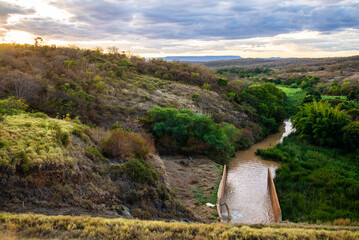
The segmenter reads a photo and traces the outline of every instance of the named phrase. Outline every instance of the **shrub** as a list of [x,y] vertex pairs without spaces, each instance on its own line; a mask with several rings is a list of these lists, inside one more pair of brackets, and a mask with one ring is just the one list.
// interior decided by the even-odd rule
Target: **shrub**
[[309,103],[314,101],[318,101],[317,102],[321,100],[321,94],[318,92],[311,90],[313,91],[309,91],[306,95],[303,100],[303,103]]
[[191,98],[193,101],[198,103],[199,101],[200,103],[200,99],[198,94],[196,93],[194,93],[191,97]]
[[217,82],[219,86],[227,86],[228,84],[228,79],[223,78],[219,78]]
[[24,151],[19,151],[18,153],[17,151],[15,158],[17,159],[18,163],[16,166],[16,169],[20,172],[24,174],[26,173],[30,170],[28,157]]
[[3,148],[9,144],[4,140],[0,139],[0,149]]
[[276,161],[282,163],[289,161],[290,157],[288,153],[282,151],[277,148],[271,148],[269,149],[257,149],[257,152],[256,150],[255,154],[260,156],[267,160],[271,160]]
[[203,89],[210,90],[211,88],[211,84],[207,83],[204,83],[202,87]]
[[110,169],[111,175],[116,178],[121,176],[124,174],[131,178],[134,182],[143,183],[154,184],[159,178],[157,173],[144,163],[137,159],[131,159],[125,163],[121,165],[115,164],[112,165]]
[[50,117],[46,114],[42,112],[38,112],[36,113],[31,113],[30,115],[33,117],[46,119]]
[[85,155],[95,161],[104,161],[106,160],[103,156],[99,149],[94,145],[89,145],[91,146],[87,146],[85,151]]
[[343,133],[344,146],[349,149],[355,149],[359,147],[359,122],[354,121],[343,127],[343,129],[344,135]]
[[76,127],[72,129],[72,134],[80,138],[82,138],[83,132],[82,130]]
[[3,101],[3,105],[2,103],[4,109],[16,109],[25,111],[29,107],[26,103],[24,99],[20,98],[21,99],[16,99],[13,97],[8,97],[7,99]]
[[60,128],[56,128],[56,139],[65,146],[67,146],[71,141],[71,140],[70,136],[68,132],[64,131],[59,127]]
[[247,149],[253,144],[249,137],[245,136],[243,136],[243,138],[242,136],[236,144],[236,149],[240,150]]
[[149,154],[155,152],[154,144],[150,137],[146,135],[142,135],[135,133],[129,132],[125,132],[121,130],[113,130],[110,135],[102,141],[102,146],[106,155],[112,158],[116,158],[127,159],[133,157],[143,159],[147,158]]
[[[195,139],[199,142],[205,143],[211,147],[208,150],[206,147],[202,148],[207,150],[202,153],[221,163],[224,163],[230,159],[234,154],[234,147],[235,143],[230,140],[225,131],[219,124],[215,124],[212,118],[206,115],[199,115],[189,110],[184,109],[180,110],[169,108],[164,108],[154,107],[149,113],[150,115],[151,129],[157,140],[162,138],[168,136],[175,140],[177,149],[181,149],[185,151],[191,151],[191,149],[197,152],[198,149],[193,148],[190,139]],[[233,130],[233,127],[227,126],[229,130]]]

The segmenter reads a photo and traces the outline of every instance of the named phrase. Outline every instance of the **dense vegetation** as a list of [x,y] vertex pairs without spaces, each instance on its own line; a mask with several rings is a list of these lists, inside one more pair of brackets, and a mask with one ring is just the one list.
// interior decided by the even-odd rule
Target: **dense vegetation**
[[313,222],[317,220],[326,221],[331,221],[341,218],[347,218],[355,221],[359,221],[359,214],[357,210],[359,205],[359,163],[358,154],[354,152],[350,153],[345,153],[336,149],[330,149],[323,147],[318,147],[301,142],[293,134],[284,140],[283,144],[279,144],[274,148],[256,152],[264,158],[282,162],[281,166],[276,172],[275,182],[282,211],[283,219],[298,222],[308,221]]
[[285,97],[285,93],[281,90],[275,87],[275,85],[270,83],[264,83],[263,85],[259,85],[255,84],[241,92],[240,97],[243,101],[247,103],[252,107],[256,109],[256,111],[253,116],[261,125],[265,136],[274,133],[278,131],[279,125],[285,117],[284,104]]
[[[359,145],[356,145],[354,141],[346,141],[353,138],[353,140],[359,135],[359,132],[355,132],[356,128],[356,121],[349,125],[350,121],[349,116],[345,110],[341,110],[341,103],[334,108],[327,102],[315,102],[305,104],[301,106],[299,111],[292,119],[294,128],[296,128],[296,133],[300,139],[304,139],[313,144],[329,147],[346,147],[356,149]],[[344,133],[346,137],[344,140]]]
[[357,110],[358,104],[354,102],[343,101],[335,107],[324,101],[318,102],[314,101],[300,106],[297,114],[292,119],[296,132],[286,139],[283,144],[279,144],[274,148],[263,150],[259,149],[256,153],[264,158],[282,162],[281,166],[276,172],[275,181],[284,218],[293,221],[331,221],[341,218],[346,218],[355,221],[359,220],[358,210],[359,188],[359,159],[357,154],[359,134],[359,124],[354,116],[349,116],[348,112]]
[[234,239],[241,239],[245,240],[254,239],[277,239],[281,240],[288,239],[342,239],[353,240],[359,238],[358,227],[314,225],[285,224],[279,225],[263,225],[259,224],[255,225],[225,224],[209,224],[153,221],[146,221],[119,219],[93,218],[82,216],[83,217],[60,216],[49,216],[26,214],[16,215],[0,213],[0,238],[8,239],[17,238],[46,239],[151,239],[159,240],[164,239],[221,239],[225,240]]
[[150,112],[150,116],[151,128],[154,135],[158,140],[159,151],[171,154],[175,152],[197,154],[205,154],[217,162],[224,164],[228,162],[234,154],[236,141],[238,141],[240,130],[232,125],[224,123],[222,124],[216,124],[210,116],[196,114],[189,110],[180,110],[168,108],[161,108],[155,107]]

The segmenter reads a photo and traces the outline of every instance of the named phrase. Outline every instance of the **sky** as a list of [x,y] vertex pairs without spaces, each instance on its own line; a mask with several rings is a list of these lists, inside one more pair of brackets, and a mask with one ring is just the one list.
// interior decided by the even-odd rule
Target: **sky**
[[32,0],[0,0],[0,42],[34,43],[34,38],[39,37],[43,38],[45,44],[52,44],[85,48],[101,48],[105,50],[114,46],[121,51],[146,57],[185,56],[232,55],[246,57],[330,57],[359,55],[359,1],[341,0],[298,0],[294,1],[278,0],[225,0],[221,1],[207,0],[184,0],[178,1],[164,0]]

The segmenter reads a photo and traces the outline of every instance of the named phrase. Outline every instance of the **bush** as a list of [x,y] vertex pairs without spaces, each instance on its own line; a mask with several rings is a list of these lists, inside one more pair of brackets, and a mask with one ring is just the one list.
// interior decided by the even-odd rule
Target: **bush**
[[359,122],[356,122],[354,121],[343,127],[343,130],[344,134],[343,133],[344,146],[349,149],[355,149],[359,147]]
[[65,146],[67,146],[71,141],[71,140],[70,136],[68,132],[64,131],[59,127],[57,128],[56,129],[56,139]]
[[147,158],[149,154],[154,153],[155,149],[154,144],[151,138],[147,135],[143,135],[131,132],[125,132],[121,130],[113,130],[109,137],[105,138],[102,142],[102,146],[106,155],[112,158],[128,159],[132,157],[143,159]]
[[311,90],[313,91],[309,91],[306,95],[303,100],[303,103],[309,103],[314,101],[318,101],[317,102],[321,100],[321,94],[318,92]]
[[249,137],[245,136],[243,136],[243,138],[242,136],[236,144],[236,149],[238,150],[242,150],[247,149],[253,144]]
[[80,138],[82,138],[83,132],[82,130],[76,127],[72,129],[72,134]]
[[204,83],[202,87],[203,89],[210,90],[211,88],[211,84],[207,83]]
[[3,148],[9,144],[4,140],[0,139],[0,149]]
[[106,161],[106,160],[103,156],[99,149],[95,145],[91,145],[87,147],[86,146],[85,155],[95,161]]
[[257,155],[258,155],[267,160],[271,160],[276,161],[282,163],[289,161],[290,157],[288,153],[282,151],[277,148],[271,148],[269,149],[256,149],[258,150],[254,153]]
[[18,162],[17,166],[16,164],[16,169],[20,172],[24,174],[28,172],[30,170],[28,157],[24,151],[19,151],[16,155],[15,157]]
[[219,86],[227,86],[228,84],[228,79],[223,78],[219,78],[217,82]]
[[38,112],[36,113],[31,113],[30,115],[33,117],[46,119],[50,117],[46,114],[42,112]]
[[126,175],[131,178],[134,182],[142,183],[155,184],[156,182],[159,178],[157,173],[144,163],[137,159],[131,159],[125,163],[121,165],[115,164],[111,166],[110,170],[112,177],[117,178],[125,174]]
[[[163,108],[155,107],[149,112],[150,116],[151,129],[157,140],[167,136],[175,140],[177,149],[183,150],[186,152],[194,149],[192,145],[187,145],[194,140],[188,141],[193,138],[197,140],[210,146],[208,150],[205,146],[202,154],[204,154],[221,163],[228,162],[234,154],[234,147],[235,143],[230,140],[229,136],[226,135],[226,131],[219,124],[215,124],[212,118],[206,115],[198,115],[191,111],[185,109],[179,110],[171,108]],[[228,134],[233,132],[233,128],[226,125],[227,131]],[[195,149],[196,153],[199,149]]]

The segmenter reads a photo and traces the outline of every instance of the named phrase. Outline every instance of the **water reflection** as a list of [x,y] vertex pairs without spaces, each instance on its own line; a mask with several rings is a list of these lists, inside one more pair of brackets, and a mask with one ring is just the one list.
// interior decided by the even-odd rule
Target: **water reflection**
[[[273,147],[286,136],[288,136],[292,130],[292,125],[290,121],[285,121],[278,134],[271,135],[261,142],[252,146],[250,149],[239,151],[236,153],[236,157],[230,162],[225,193],[224,201],[229,207],[232,216],[230,222],[245,223],[269,223],[274,222],[274,215],[267,187],[267,178],[268,168],[270,168],[273,178],[275,175],[275,169],[280,165],[276,162],[263,160],[259,157],[255,155],[255,151],[259,148],[266,148]],[[228,216],[224,208],[223,217]]]

